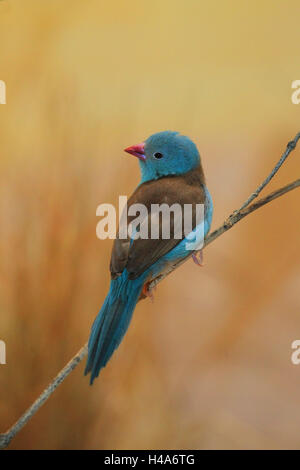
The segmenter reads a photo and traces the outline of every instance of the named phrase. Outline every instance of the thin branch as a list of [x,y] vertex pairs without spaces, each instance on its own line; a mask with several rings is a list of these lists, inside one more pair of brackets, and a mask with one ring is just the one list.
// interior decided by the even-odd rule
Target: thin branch
[[285,151],[278,162],[274,168],[268,176],[258,188],[251,195],[240,208],[232,214],[233,216],[237,212],[241,211],[242,210],[250,204],[261,192],[264,188],[271,180],[275,175],[286,160],[290,154],[296,147],[297,143],[300,138],[300,132],[299,132],[292,141],[289,142]]
[[[300,178],[291,183],[275,191],[251,204],[252,201],[257,198],[261,191],[271,180],[286,160],[289,155],[296,147],[297,143],[300,138],[300,131],[293,140],[289,142],[286,149],[277,164],[269,175],[259,187],[251,195],[240,208],[239,210],[233,212],[223,224],[205,239],[204,247],[205,247],[231,228],[238,222],[254,211],[300,186]],[[49,398],[53,394],[56,389],[77,366],[84,358],[88,353],[87,342],[50,383],[37,399],[25,412],[18,420],[6,433],[0,434],[0,449],[6,448],[12,440],[36,413]],[[185,259],[173,264],[167,272],[153,280],[150,286],[150,289],[160,282],[167,276],[190,258],[193,252],[191,252]]]
[[58,374],[51,382],[45,390],[41,394],[37,399],[25,412],[11,428],[4,434],[0,434],[0,449],[7,447],[16,434],[21,430],[40,408],[44,404],[57,388],[75,368],[82,360],[87,354],[87,342],[77,353]]

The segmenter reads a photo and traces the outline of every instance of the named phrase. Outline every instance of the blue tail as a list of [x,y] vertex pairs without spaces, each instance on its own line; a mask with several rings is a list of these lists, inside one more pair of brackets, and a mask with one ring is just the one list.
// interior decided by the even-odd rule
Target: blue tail
[[94,322],[91,331],[88,347],[88,358],[85,371],[85,375],[91,372],[90,384],[92,384],[95,378],[98,377],[100,371],[107,363],[121,342],[129,326],[135,306],[142,291],[143,283],[143,279],[128,280],[126,271],[117,279],[111,281],[110,290],[99,313]]

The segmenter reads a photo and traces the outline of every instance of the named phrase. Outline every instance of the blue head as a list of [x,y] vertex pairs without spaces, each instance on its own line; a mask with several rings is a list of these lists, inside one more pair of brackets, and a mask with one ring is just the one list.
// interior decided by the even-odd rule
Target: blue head
[[126,148],[125,151],[139,158],[141,173],[141,181],[144,182],[157,179],[163,176],[184,174],[200,165],[200,156],[196,146],[188,137],[181,135],[177,132],[168,131],[164,131],[152,135],[143,143]]

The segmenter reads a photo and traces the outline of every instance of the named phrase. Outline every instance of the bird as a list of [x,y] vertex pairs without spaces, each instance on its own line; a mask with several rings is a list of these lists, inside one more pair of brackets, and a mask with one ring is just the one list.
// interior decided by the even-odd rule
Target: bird
[[[120,344],[129,326],[138,300],[148,297],[153,297],[151,282],[166,271],[172,264],[187,257],[191,252],[187,247],[187,242],[201,227],[202,238],[208,234],[212,222],[213,204],[211,196],[207,188],[200,155],[196,145],[190,138],[175,131],[164,131],[153,134],[141,143],[125,148],[125,152],[138,158],[141,176],[140,182],[128,201],[126,214],[123,220],[130,224],[134,217],[128,216],[129,208],[142,203],[150,212],[153,204],[166,204],[170,207],[175,204],[182,208],[186,203],[192,207],[192,231],[187,235],[181,228],[179,237],[170,232],[170,238],[162,237],[161,219],[156,222],[159,226],[159,237],[138,238],[134,232],[124,237],[120,237],[120,227],[113,244],[110,263],[110,287],[101,309],[93,323],[88,343],[88,356],[84,375],[90,374],[91,386]],[[204,206],[204,214],[199,222],[196,215],[196,204]],[[178,224],[175,215],[169,220],[173,232]],[[194,252],[193,257],[196,264],[202,265],[202,251],[198,257]],[[150,224],[152,217],[148,214],[146,224]]]

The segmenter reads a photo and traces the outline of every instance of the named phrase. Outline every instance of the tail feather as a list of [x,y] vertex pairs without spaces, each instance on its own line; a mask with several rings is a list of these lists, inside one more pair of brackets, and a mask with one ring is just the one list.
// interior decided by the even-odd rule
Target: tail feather
[[88,348],[88,358],[85,371],[85,375],[91,372],[90,384],[92,384],[95,378],[98,377],[100,371],[107,363],[121,342],[129,326],[135,306],[142,290],[143,282],[139,280],[130,281],[122,275],[121,277],[111,282],[110,290],[99,313],[94,322],[91,331]]

